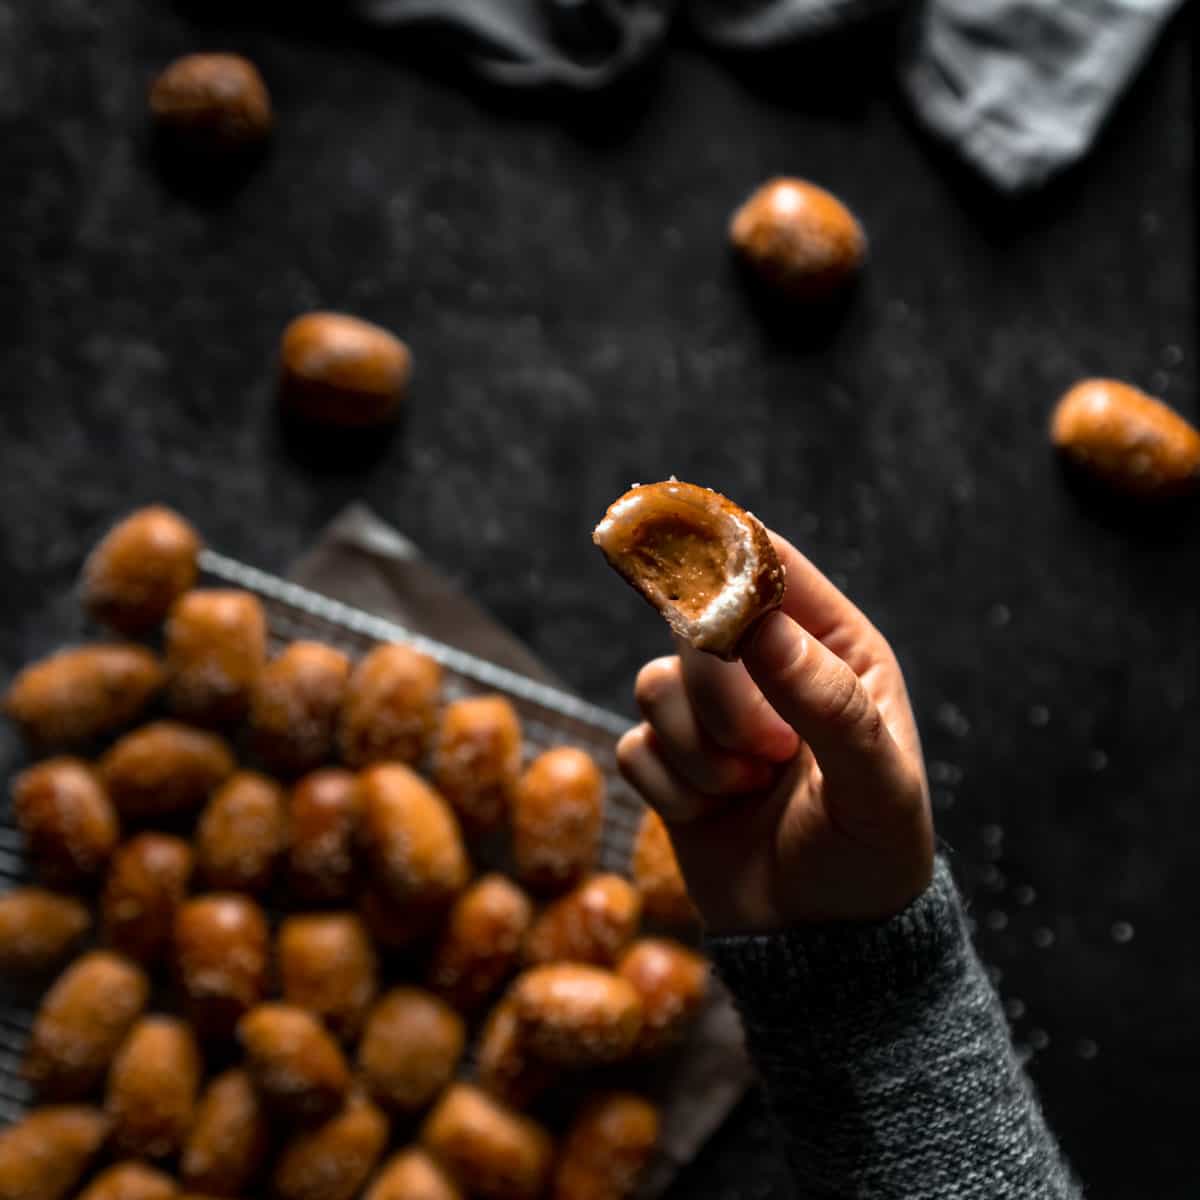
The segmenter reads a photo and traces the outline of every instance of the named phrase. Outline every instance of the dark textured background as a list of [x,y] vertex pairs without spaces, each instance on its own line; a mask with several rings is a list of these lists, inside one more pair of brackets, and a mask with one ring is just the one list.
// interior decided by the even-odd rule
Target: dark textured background
[[[583,110],[556,97],[517,103],[470,89],[430,64],[426,45],[389,45],[320,24],[196,13],[137,0],[0,1],[0,132],[3,136],[0,550],[6,570],[0,640],[4,674],[77,630],[71,583],[85,550],[113,518],[137,503],[161,499],[190,514],[216,548],[280,571],[349,498],[364,498],[418,542],[588,698],[624,709],[637,663],[663,648],[663,628],[604,568],[586,536],[594,517],[628,483],[674,473],[724,489],[794,538],[842,581],[892,638],[908,670],[936,782],[940,821],[1052,1121],[1095,1197],[1193,1196],[1200,967],[1196,962],[1200,519],[1130,520],[1069,489],[1045,451],[1044,423],[1055,395],[1082,373],[1113,373],[1151,388],[1196,417],[1195,201],[1188,35],[1177,24],[1091,161],[1045,196],[1019,205],[989,199],[912,129],[888,81],[890,28],[784,65],[726,66],[681,49],[615,102]],[[271,393],[276,336],[290,316],[315,305],[348,309],[394,328],[413,345],[418,371],[402,433],[356,470],[319,469],[289,448],[274,424]],[[831,330],[763,318],[740,288],[723,244],[726,214],[762,177],[782,170],[823,180],[856,208],[873,239],[871,268],[843,321]],[[260,63],[278,106],[274,151],[236,194],[203,202],[166,184],[148,160],[143,94],[150,78],[170,57],[196,48],[245,50]],[[677,1195],[727,1200],[785,1194],[760,1108],[751,1100],[679,1185]]]

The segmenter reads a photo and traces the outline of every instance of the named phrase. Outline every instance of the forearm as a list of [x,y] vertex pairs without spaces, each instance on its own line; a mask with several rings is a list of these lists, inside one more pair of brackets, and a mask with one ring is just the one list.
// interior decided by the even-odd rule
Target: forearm
[[932,887],[902,914],[882,924],[825,926],[771,935],[717,938],[709,943],[713,958],[742,1012],[751,1049],[783,1133],[793,1169],[806,1196],[910,1200],[1059,1200],[1080,1196],[1013,1052],[999,1002],[966,934],[957,896],[946,865],[940,861]]

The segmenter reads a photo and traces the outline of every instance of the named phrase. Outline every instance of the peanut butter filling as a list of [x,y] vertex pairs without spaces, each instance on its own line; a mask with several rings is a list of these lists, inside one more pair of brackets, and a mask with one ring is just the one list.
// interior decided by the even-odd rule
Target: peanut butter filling
[[663,489],[643,489],[622,513],[616,515],[604,539],[605,550],[647,595],[659,602],[667,602],[689,620],[697,619],[724,588],[730,559],[738,556],[736,533],[722,517],[712,521],[708,514]]
[[627,566],[640,580],[644,588],[658,592],[689,619],[698,617],[725,585],[723,574],[727,551],[720,535],[676,515],[657,517],[652,515],[631,527],[624,539],[618,535],[613,550],[625,559]]
[[784,571],[762,523],[716,491],[673,479],[658,483],[634,486],[613,503],[593,532],[593,539],[614,569],[660,612],[678,637],[699,649],[729,660],[736,658],[738,644],[751,622],[781,604],[785,585]]

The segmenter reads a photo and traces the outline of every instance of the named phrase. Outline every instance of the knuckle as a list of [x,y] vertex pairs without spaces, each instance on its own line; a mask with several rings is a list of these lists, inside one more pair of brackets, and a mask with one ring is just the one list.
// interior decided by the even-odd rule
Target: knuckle
[[867,749],[876,746],[882,741],[885,731],[885,726],[883,718],[876,706],[872,704],[860,686],[859,691],[862,695],[865,708],[856,723],[860,740]]
[[859,726],[869,719],[871,707],[869,699],[856,676],[847,668],[833,674],[824,687],[820,689],[816,715],[823,723],[847,729]]

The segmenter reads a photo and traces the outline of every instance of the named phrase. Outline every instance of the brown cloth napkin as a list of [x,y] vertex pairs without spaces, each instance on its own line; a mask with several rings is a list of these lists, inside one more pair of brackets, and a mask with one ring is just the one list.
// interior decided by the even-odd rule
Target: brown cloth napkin
[[292,566],[288,578],[303,586],[366,611],[396,622],[404,627],[541,682],[558,687],[558,681],[525,646],[459,590],[444,574],[423,559],[416,545],[362,504],[351,504],[328,525],[313,547]]
[[[469,599],[435,567],[423,559],[415,545],[362,504],[351,505],[333,520],[310,550],[293,565],[288,577],[298,584],[539,681],[558,686],[554,677],[519,640]],[[665,1192],[682,1166],[688,1164],[737,1103],[753,1078],[740,1025],[729,996],[715,981],[706,1008],[683,1046],[655,1065],[644,1087],[662,1108],[660,1153],[639,1190],[640,1200],[654,1200]],[[615,799],[622,800],[623,784],[613,779]]]

